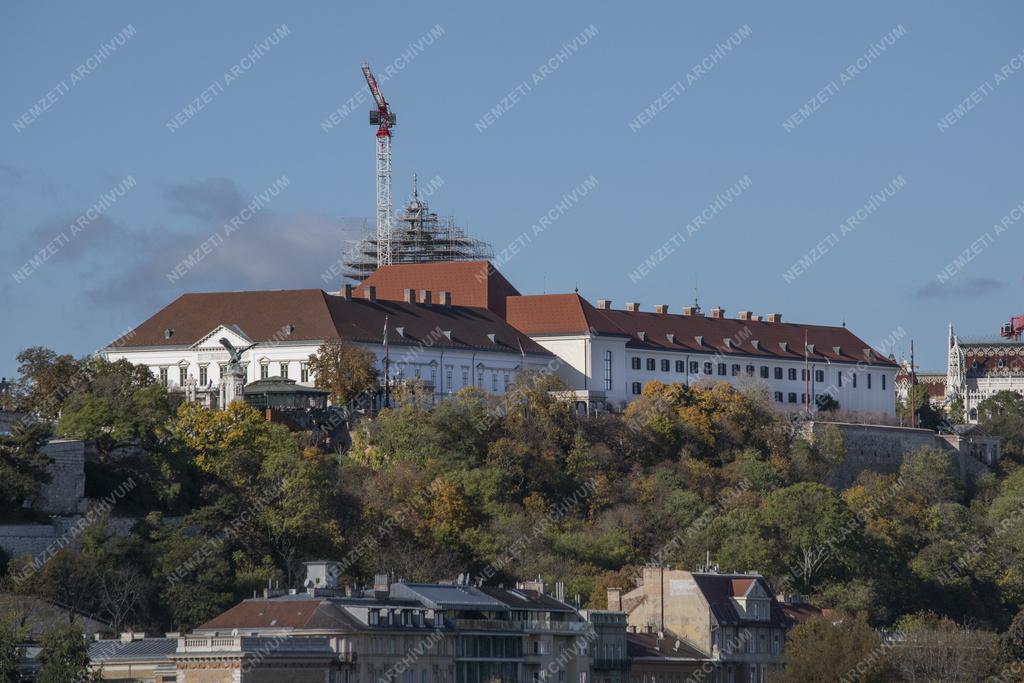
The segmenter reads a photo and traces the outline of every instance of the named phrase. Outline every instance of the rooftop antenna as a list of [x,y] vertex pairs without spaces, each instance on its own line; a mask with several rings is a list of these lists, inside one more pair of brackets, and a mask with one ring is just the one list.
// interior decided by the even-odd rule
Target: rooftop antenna
[[699,304],[698,287],[698,281],[696,273],[694,276],[695,287],[694,285],[694,312],[699,314],[701,311]]

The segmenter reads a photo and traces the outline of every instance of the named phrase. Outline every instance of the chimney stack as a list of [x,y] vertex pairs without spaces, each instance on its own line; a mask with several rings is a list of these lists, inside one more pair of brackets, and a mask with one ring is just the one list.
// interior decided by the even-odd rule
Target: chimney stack
[[351,300],[353,292],[353,286],[350,284],[345,284],[342,289],[340,293],[345,300]]
[[450,291],[445,291],[443,290],[439,292],[439,304],[446,307],[451,307],[451,295]]
[[617,588],[607,588],[607,609],[610,611],[622,611],[621,589]]
[[405,288],[403,291],[403,298],[406,303],[415,303],[415,290],[411,288]]
[[420,301],[422,304],[429,305],[432,303],[432,295],[431,290],[423,289],[420,293]]
[[373,302],[377,301],[376,300],[376,287],[372,285],[365,287],[364,295],[366,300]]
[[597,305],[598,309],[607,310],[611,308],[612,300],[601,299],[603,300],[598,300]]
[[725,309],[715,306],[717,307],[712,308],[711,313],[712,318],[719,319],[725,317]]
[[740,311],[739,315],[739,319],[745,321],[750,321],[752,318],[752,311]]
[[626,304],[626,306],[628,311],[633,312],[638,312],[640,304],[637,302],[630,302]]
[[655,306],[655,312],[661,314],[667,314],[669,311],[669,306],[664,304],[660,304]]
[[782,313],[768,313],[767,316],[767,322],[774,323],[778,323],[782,322]]

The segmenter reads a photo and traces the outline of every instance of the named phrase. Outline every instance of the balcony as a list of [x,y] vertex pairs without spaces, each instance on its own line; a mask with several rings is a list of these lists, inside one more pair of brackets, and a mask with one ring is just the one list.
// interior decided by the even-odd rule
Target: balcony
[[510,621],[502,620],[472,619],[457,619],[453,621],[455,628],[462,630],[477,630],[502,631],[560,633],[573,634],[579,634],[588,631],[589,624],[583,621],[575,622]]
[[627,658],[623,657],[597,657],[592,660],[591,666],[593,670],[614,671],[625,671],[629,669],[629,662]]

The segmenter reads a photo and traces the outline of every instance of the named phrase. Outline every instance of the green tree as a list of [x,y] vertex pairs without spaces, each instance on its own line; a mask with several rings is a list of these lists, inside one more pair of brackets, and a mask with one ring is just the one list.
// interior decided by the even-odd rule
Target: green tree
[[21,654],[21,649],[18,645],[19,641],[17,631],[13,626],[0,618],[0,683],[17,683],[20,679],[18,668],[18,661]]
[[916,412],[916,424],[917,428],[937,430],[947,424],[945,414],[932,407],[926,384],[919,384],[905,400],[900,400],[897,405],[897,414],[903,424],[909,426],[912,422],[912,415]]
[[789,562],[795,581],[795,588],[812,590],[820,577],[839,564],[854,560],[862,539],[862,528],[840,496],[832,489],[816,483],[805,482],[772,492],[767,498],[763,510],[763,520],[770,534],[768,543],[783,560]]
[[44,347],[32,347],[22,351],[16,358],[19,364],[18,371],[20,376],[14,392],[17,398],[15,404],[18,410],[31,413],[46,419],[55,419],[59,417],[64,401],[72,393],[85,381],[85,361],[77,360],[71,355],[57,353]]
[[360,396],[367,396],[378,392],[378,379],[379,373],[375,365],[375,357],[372,352],[339,339],[328,341],[321,345],[315,354],[309,356],[309,367],[314,376],[316,387],[331,391],[331,401],[336,405],[345,405]]
[[1024,463],[1024,397],[1015,392],[1003,390],[982,401],[978,406],[978,424],[984,430],[1003,439],[1001,449],[1004,454]]
[[90,672],[89,665],[87,642],[81,629],[77,624],[64,624],[55,627],[41,637],[39,660],[42,664],[37,680],[41,683],[67,683],[71,681],[100,681],[103,677],[97,672]]
[[878,635],[863,615],[855,617],[846,617],[840,619],[817,617],[795,627],[789,633],[786,646],[787,665],[782,680],[788,683],[818,683],[824,681],[857,680],[861,683],[886,683],[899,680],[888,664],[886,653]]
[[47,469],[49,458],[40,451],[50,437],[50,428],[45,423],[21,420],[13,425],[9,434],[0,434],[0,509],[19,510],[26,501],[30,501],[38,495],[43,485],[51,479]]

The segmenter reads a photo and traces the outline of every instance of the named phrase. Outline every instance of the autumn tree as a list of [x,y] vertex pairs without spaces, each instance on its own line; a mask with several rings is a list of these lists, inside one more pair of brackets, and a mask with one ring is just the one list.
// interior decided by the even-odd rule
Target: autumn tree
[[18,668],[18,661],[21,654],[21,649],[18,645],[19,641],[18,634],[13,625],[0,618],[0,683],[15,683],[20,680],[20,674]]
[[893,649],[892,658],[894,666],[906,681],[947,681],[951,683],[969,683],[986,680],[999,670],[999,639],[997,634],[960,625],[950,620],[929,613],[905,617],[898,622],[897,627],[901,637]]
[[321,345],[315,354],[309,356],[309,367],[314,376],[316,387],[331,391],[331,401],[336,405],[346,405],[358,397],[371,395],[377,391],[379,373],[375,365],[376,359],[371,351],[339,339],[328,341]]
[[887,683],[898,680],[887,659],[887,648],[883,646],[878,634],[868,623],[864,615],[855,618],[847,616],[840,619],[817,617],[795,627],[788,634],[786,648],[787,665],[782,680],[788,683],[818,683],[822,681],[856,680],[862,683]]

